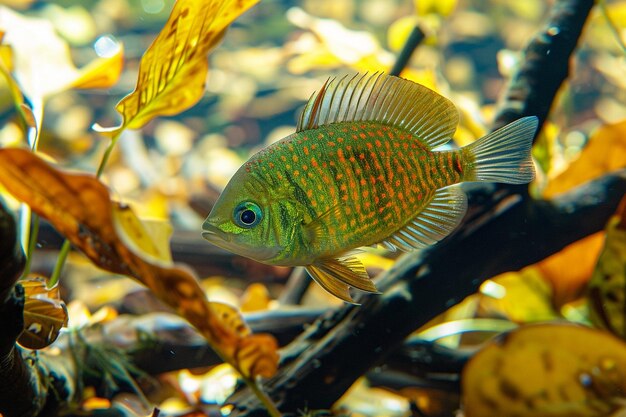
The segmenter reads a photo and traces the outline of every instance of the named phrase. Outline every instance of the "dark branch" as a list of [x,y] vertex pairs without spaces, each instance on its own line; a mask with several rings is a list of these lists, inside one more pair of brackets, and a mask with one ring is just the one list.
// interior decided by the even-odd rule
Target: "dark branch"
[[393,67],[388,74],[392,75],[399,76],[404,69],[408,63],[415,50],[421,43],[425,39],[425,34],[418,24],[413,29],[403,47]]
[[7,298],[11,296],[12,289],[22,273],[25,263],[24,255],[19,242],[14,218],[5,208],[0,202],[0,298],[0,303],[3,303]]
[[[416,329],[476,291],[483,281],[495,275],[534,263],[560,250],[570,243],[602,229],[626,191],[626,172],[622,171],[585,185],[550,202],[540,201],[535,202],[502,193],[504,199],[492,194],[495,187],[479,186],[469,190],[470,200],[474,206],[481,204],[481,215],[474,216],[461,231],[419,258],[411,254],[406,255],[381,277],[384,295],[363,297],[363,306],[346,306],[313,325],[304,335],[289,346],[285,352],[285,366],[281,367],[278,375],[267,383],[267,388],[283,410],[294,410],[307,404],[312,408],[329,408],[357,378],[382,360]],[[259,409],[255,398],[243,391],[231,398],[241,411],[237,415],[253,415]],[[314,398],[308,395],[313,388],[324,386],[324,390],[317,389]],[[295,382],[295,388],[287,389],[287,384]]]
[[535,115],[539,118],[541,127],[547,117],[557,92],[569,74],[569,59],[575,49],[588,15],[594,4],[594,0],[560,0],[554,4],[545,27],[535,35],[524,51],[525,58],[520,69],[510,81],[497,113],[493,128],[497,129],[523,116]]

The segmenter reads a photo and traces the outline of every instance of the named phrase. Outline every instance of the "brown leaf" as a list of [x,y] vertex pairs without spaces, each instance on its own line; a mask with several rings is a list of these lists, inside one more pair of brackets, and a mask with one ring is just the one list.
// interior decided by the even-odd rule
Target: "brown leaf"
[[130,250],[119,238],[112,218],[112,204],[107,188],[91,175],[65,173],[54,168],[30,151],[19,149],[0,149],[0,182],[15,197],[30,206],[32,210],[48,220],[96,265],[109,271],[133,277],[153,291],[157,297],[173,308],[195,326],[221,356],[236,366],[245,376],[270,376],[275,372],[278,358],[276,341],[270,335],[251,335],[241,329],[231,314],[228,321],[223,322],[214,310],[194,276],[186,270],[174,267],[165,267],[148,262]]
[[17,341],[20,345],[29,349],[42,349],[53,343],[57,338],[60,332],[61,328],[66,327],[68,323],[68,312],[65,303],[61,300],[58,287],[47,288],[45,279],[41,277],[29,277],[19,281],[25,292],[25,299],[23,316],[24,318],[24,330],[20,335]]
[[466,417],[494,417],[511,416],[526,417],[588,417],[606,415],[618,408],[618,400],[626,397],[626,344],[608,333],[585,327],[563,324],[543,324],[526,326],[512,332],[486,346],[467,363],[462,375],[462,395]]
[[177,0],[165,26],[143,56],[140,65],[138,78],[135,90],[119,102],[116,108],[123,118],[122,126],[116,128],[99,130],[104,131],[116,132],[124,128],[136,129],[140,128],[156,116],[177,114],[195,104],[203,95],[206,76],[208,71],[207,53],[221,40],[227,27],[241,14],[258,2],[258,0]]

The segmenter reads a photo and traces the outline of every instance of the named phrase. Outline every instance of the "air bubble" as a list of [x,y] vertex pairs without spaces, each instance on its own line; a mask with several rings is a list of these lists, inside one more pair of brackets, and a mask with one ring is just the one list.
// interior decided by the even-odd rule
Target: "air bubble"
[[110,35],[103,35],[96,40],[94,44],[94,49],[96,53],[99,57],[106,58],[112,57],[118,53],[121,47],[120,44],[114,36]]

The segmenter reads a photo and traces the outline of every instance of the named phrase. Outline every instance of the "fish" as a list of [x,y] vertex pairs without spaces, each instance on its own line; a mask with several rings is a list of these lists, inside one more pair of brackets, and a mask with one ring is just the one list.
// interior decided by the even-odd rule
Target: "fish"
[[347,302],[357,304],[351,294],[351,288],[367,293],[380,293],[355,253],[363,247],[381,245],[391,250],[412,251],[430,247],[448,235],[460,224],[467,210],[467,197],[458,185],[463,182],[484,181],[523,185],[534,179],[534,168],[530,153],[538,122],[535,116],[523,117],[461,148],[437,150],[451,140],[459,121],[458,111],[450,100],[420,84],[391,75],[376,73],[331,78],[309,99],[300,116],[294,133],[260,150],[238,169],[226,186],[202,225],[202,236],[212,244],[265,264],[287,266],[304,266],[314,281],[331,294]]

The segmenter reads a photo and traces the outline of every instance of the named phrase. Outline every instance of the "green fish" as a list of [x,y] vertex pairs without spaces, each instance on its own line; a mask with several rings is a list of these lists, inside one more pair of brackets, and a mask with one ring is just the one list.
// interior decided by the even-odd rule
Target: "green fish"
[[314,280],[326,290],[344,301],[353,303],[349,287],[374,294],[377,290],[362,264],[354,255],[356,248],[381,244],[392,250],[408,251],[428,247],[450,234],[462,220],[467,208],[467,197],[456,184],[469,181],[488,181],[515,184],[529,183],[535,175],[529,151],[538,123],[536,116],[522,118],[460,149],[435,151],[451,139],[458,123],[458,112],[452,102],[422,85],[396,77],[380,74],[358,75],[330,80],[306,104],[295,132],[255,154],[235,173],[203,224],[203,237],[215,245],[266,264],[289,266],[304,266]]

